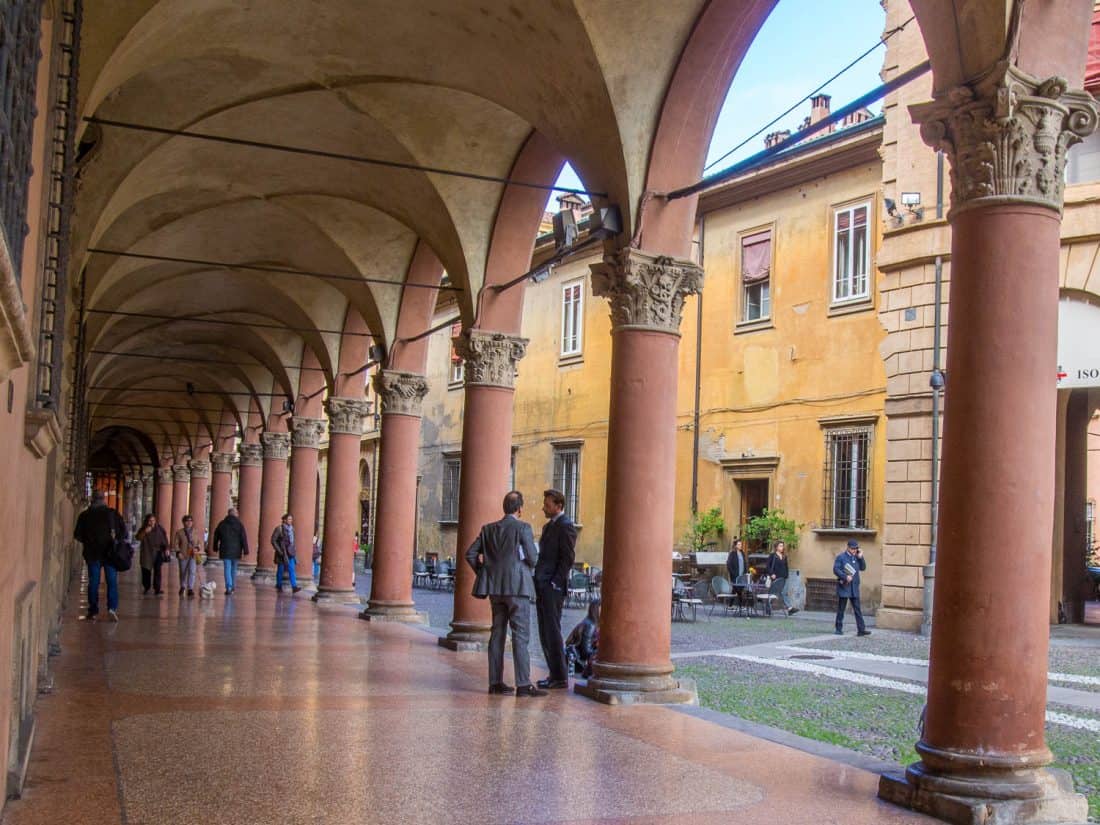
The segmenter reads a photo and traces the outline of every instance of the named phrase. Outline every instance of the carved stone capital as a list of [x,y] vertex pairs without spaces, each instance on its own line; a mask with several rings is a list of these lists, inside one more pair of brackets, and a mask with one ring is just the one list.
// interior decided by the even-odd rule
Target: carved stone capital
[[371,413],[371,403],[365,399],[334,397],[329,397],[324,404],[328,417],[330,434],[350,434],[362,437],[365,419]]
[[455,351],[465,362],[465,386],[492,386],[510,389],[514,388],[517,364],[526,354],[528,339],[497,332],[466,328],[454,341]]
[[232,473],[233,463],[235,456],[233,453],[225,452],[213,452],[211,456],[212,471],[216,473]]
[[175,482],[182,483],[186,483],[190,481],[191,473],[189,466],[186,464],[176,464],[172,466],[173,478]]
[[1058,77],[1040,80],[1003,61],[984,77],[968,86],[955,87],[935,101],[910,107],[911,116],[921,127],[921,137],[932,147],[945,152],[951,164],[952,212],[977,206],[1013,203],[1036,205],[1062,211],[1065,175],[1066,149],[1094,132],[1100,119],[1096,101],[1087,92],[1067,89],[1067,81]]
[[304,448],[319,449],[320,441],[325,432],[325,420],[294,416],[291,420],[292,444],[294,448]]
[[191,479],[210,478],[211,472],[211,462],[201,459],[194,459],[190,461]]
[[239,448],[240,459],[239,462],[240,466],[262,466],[262,460],[264,451],[262,445],[257,443],[240,443]]
[[703,282],[704,271],[694,262],[649,254],[637,249],[625,248],[604,256],[602,263],[591,265],[593,294],[609,298],[613,330],[633,329],[663,332],[678,335],[682,316],[684,296],[700,292]]
[[375,390],[380,398],[381,414],[396,414],[420,417],[422,401],[428,391],[428,383],[423,375],[392,370],[381,370],[375,374],[373,381]]
[[285,461],[289,456],[291,437],[290,433],[274,432],[265,432],[261,434],[262,453],[265,460],[281,460]]
[[158,467],[156,470],[157,483],[162,484],[171,484],[173,481],[173,469],[170,467]]

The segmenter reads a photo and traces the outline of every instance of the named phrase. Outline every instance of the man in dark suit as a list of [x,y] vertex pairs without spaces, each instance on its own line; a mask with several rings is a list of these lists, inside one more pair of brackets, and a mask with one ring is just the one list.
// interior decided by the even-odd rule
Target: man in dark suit
[[[485,569],[484,592],[490,600],[492,612],[492,627],[488,651],[490,694],[515,694],[519,696],[547,696],[546,691],[537,688],[530,683],[529,637],[530,633],[530,603],[536,598],[532,572],[539,560],[530,525],[520,520],[523,504],[522,494],[512,490],[505,497],[503,503],[504,517],[499,521],[485,525],[466,553],[466,559],[476,574]],[[512,634],[512,645],[516,688],[503,682],[503,658],[506,633],[510,625]]]
[[562,610],[575,556],[576,528],[569,516],[564,513],[565,499],[563,493],[555,489],[544,490],[543,512],[549,520],[543,529],[539,543],[539,559],[534,575],[537,600],[536,606],[541,644],[550,673],[549,678],[538,681],[538,687],[552,689],[568,689],[568,669],[561,628]]
[[865,625],[860,603],[860,572],[866,570],[866,562],[856,540],[852,539],[847,542],[847,549],[836,557],[833,570],[837,583],[838,605],[835,626],[835,635],[841,635],[846,607],[846,603],[850,600],[857,625],[857,635],[862,636],[871,635]]

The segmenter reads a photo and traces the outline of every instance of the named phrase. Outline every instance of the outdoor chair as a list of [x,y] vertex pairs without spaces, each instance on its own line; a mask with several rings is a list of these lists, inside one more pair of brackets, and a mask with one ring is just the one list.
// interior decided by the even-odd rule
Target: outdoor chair
[[453,589],[454,583],[454,569],[449,562],[439,562],[433,578],[433,583],[436,589]]
[[677,616],[682,620],[687,620],[687,610],[691,611],[691,621],[697,621],[697,609],[702,604],[702,600],[694,597],[681,581],[673,576],[672,605],[672,616],[674,620]]
[[426,563],[420,560],[415,560],[413,570],[413,586],[427,587],[430,581],[430,575]]
[[766,592],[758,593],[755,598],[757,602],[763,602],[765,606],[765,615],[772,616],[773,606],[776,602],[783,611],[785,616],[790,614],[782,596],[786,582],[786,578],[778,578],[773,581]]
[[710,582],[710,588],[714,598],[710,611],[711,616],[717,606],[721,606],[724,613],[729,611],[735,608],[735,603],[738,599],[728,579],[722,576],[713,576]]
[[587,603],[589,596],[589,576],[581,572],[573,572],[570,576],[567,586],[565,605],[579,607]]
[[748,616],[750,611],[755,615],[755,601],[753,587],[750,575],[746,573],[738,576],[733,585],[733,589],[737,602],[737,610],[740,616],[744,611],[744,615]]

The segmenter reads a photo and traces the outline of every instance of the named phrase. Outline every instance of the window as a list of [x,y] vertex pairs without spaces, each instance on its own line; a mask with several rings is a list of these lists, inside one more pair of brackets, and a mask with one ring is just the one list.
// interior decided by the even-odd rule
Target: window
[[456,456],[445,456],[443,463],[441,522],[454,523],[458,522],[459,506],[459,491],[461,467],[461,458]]
[[1069,148],[1067,155],[1066,170],[1066,182],[1072,185],[1100,180],[1100,134],[1095,133]]
[[822,527],[826,529],[845,529],[862,530],[869,529],[870,450],[873,428],[868,426],[828,428],[825,433],[825,453]]
[[583,325],[583,279],[563,285],[562,292],[561,337],[561,348],[560,353],[561,357],[580,355],[582,351]]
[[464,359],[459,355],[454,342],[461,334],[462,329],[461,323],[457,323],[451,326],[451,338],[450,357],[448,379],[448,385],[452,387],[462,385],[464,381]]
[[772,231],[768,230],[743,236],[741,240],[742,322],[751,322],[769,319],[771,314],[770,293],[770,278],[772,259]]
[[516,490],[516,460],[517,448],[513,447],[511,450],[510,461],[510,490]]
[[835,253],[834,257],[832,302],[841,302],[869,298],[869,280],[868,273],[869,257],[868,224],[870,204],[864,203],[855,206],[838,209],[834,214],[834,227]]
[[1096,546],[1096,537],[1095,514],[1096,502],[1090,499],[1086,503],[1086,557],[1090,559],[1090,564],[1092,555]]
[[554,488],[560,490],[565,498],[565,507],[564,512],[575,522],[579,522],[579,471],[580,445],[554,447],[553,484]]

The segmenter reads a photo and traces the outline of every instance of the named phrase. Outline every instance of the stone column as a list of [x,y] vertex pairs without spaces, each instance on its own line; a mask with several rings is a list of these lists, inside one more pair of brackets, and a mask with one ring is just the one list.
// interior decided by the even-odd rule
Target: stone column
[[142,519],[146,515],[154,512],[154,488],[153,484],[154,476],[151,474],[143,474],[141,477],[143,494],[142,507]]
[[1052,759],[1044,738],[1049,630],[1045,590],[1050,576],[1055,482],[1056,384],[1060,225],[1066,147],[1095,129],[1098,109],[1088,94],[1066,91],[1064,80],[1038,81],[1005,63],[971,87],[954,89],[935,102],[910,108],[926,142],[945,152],[952,166],[952,280],[949,313],[948,377],[928,696],[923,734],[916,747],[921,759],[902,775],[883,776],[880,796],[955,823],[1084,822],[1087,812],[1086,799],[1074,793],[1067,773],[1046,768]]
[[194,459],[190,461],[191,481],[189,500],[189,509],[194,521],[194,536],[201,538],[207,526],[207,493],[210,485],[211,469],[211,463],[204,459]]
[[514,388],[516,365],[526,352],[527,340],[500,333],[469,328],[454,342],[458,352],[465,360],[465,392],[454,607],[451,630],[438,644],[453,650],[477,650],[487,643],[491,625],[489,601],[472,598],[473,572],[465,562],[464,554],[484,524],[502,518],[502,499],[509,490]]
[[171,525],[166,529],[170,539],[174,532],[182,527],[182,518],[188,512],[189,496],[190,468],[185,464],[175,464],[172,466],[173,480],[172,507]]
[[316,508],[318,453],[321,438],[325,431],[325,420],[294,416],[291,421],[292,437],[292,450],[290,466],[289,504],[288,511],[293,515],[296,540],[296,573],[298,584],[304,588],[312,584],[312,542],[316,527]]
[[158,521],[171,538],[171,522],[173,510],[173,471],[171,467],[157,467],[156,472],[156,512]]
[[418,465],[421,407],[429,386],[424,376],[412,373],[386,370],[376,373],[374,381],[381,405],[381,431],[378,463],[376,467],[378,496],[370,598],[368,607],[360,616],[364,619],[427,623],[427,614],[414,609],[411,575],[415,542],[416,518],[416,481]]
[[325,403],[329,426],[322,564],[315,602],[329,604],[360,604],[354,585],[354,536],[359,527],[359,470],[360,448],[365,418],[370,412],[370,403],[366,399],[331,397]]
[[241,557],[240,566],[253,569],[256,565],[260,532],[260,510],[263,446],[257,443],[241,443],[239,447],[240,458],[239,463],[238,497],[239,513],[247,537],[250,555]]
[[685,296],[701,290],[704,272],[690,261],[654,256],[636,249],[622,249],[592,267],[593,293],[609,299],[612,322],[612,351],[604,557],[599,653],[584,695],[605,702],[694,702],[694,684],[675,680],[670,657],[671,629],[671,596],[676,444],[676,418],[679,330]]
[[287,467],[291,437],[289,433],[266,432],[261,434],[263,457],[259,529],[256,542],[257,548],[256,568],[252,575],[253,579],[275,579],[274,548],[269,539],[286,511]]
[[231,481],[234,453],[214,452],[211,456],[212,479],[210,485],[210,496],[209,523],[211,538],[208,548],[208,561],[212,561],[216,557],[212,551],[213,540],[213,531],[226,515],[231,503]]

